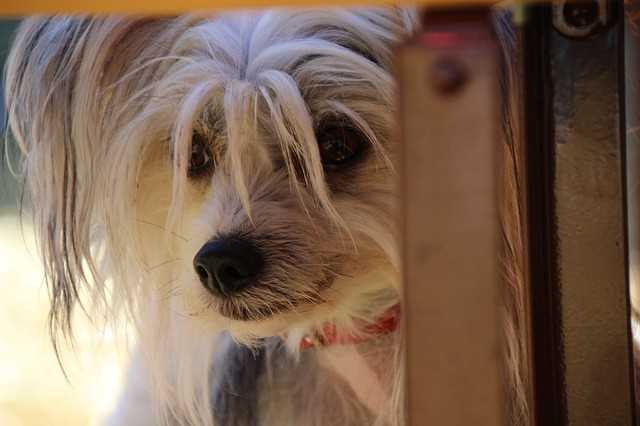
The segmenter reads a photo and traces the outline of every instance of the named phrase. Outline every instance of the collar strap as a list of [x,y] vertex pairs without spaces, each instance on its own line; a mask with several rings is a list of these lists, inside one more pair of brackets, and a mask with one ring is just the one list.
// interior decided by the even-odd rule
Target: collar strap
[[341,333],[333,323],[328,323],[323,326],[321,332],[317,332],[312,335],[308,335],[302,338],[300,342],[300,349],[302,350],[322,346],[328,346],[336,344],[356,344],[365,342],[374,338],[383,336],[391,333],[397,330],[400,320],[400,305],[398,304],[389,309],[376,321],[372,323],[364,323],[361,328],[363,332],[358,334],[346,333]]

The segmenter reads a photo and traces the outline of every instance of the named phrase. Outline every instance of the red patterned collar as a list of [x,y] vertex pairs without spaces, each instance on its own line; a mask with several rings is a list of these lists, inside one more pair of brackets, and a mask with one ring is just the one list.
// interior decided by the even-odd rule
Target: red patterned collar
[[321,331],[312,336],[306,336],[301,339],[300,346],[301,350],[322,346],[328,346],[336,344],[356,344],[364,342],[376,337],[384,336],[393,332],[398,328],[400,320],[400,305],[398,304],[387,310],[376,322],[363,324],[361,328],[363,332],[356,335],[349,333],[341,333],[335,324],[331,323],[326,324]]

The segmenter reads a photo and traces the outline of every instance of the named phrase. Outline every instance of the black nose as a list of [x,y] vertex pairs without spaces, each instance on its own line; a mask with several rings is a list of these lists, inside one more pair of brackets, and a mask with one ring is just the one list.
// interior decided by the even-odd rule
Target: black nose
[[207,242],[196,255],[193,262],[195,270],[204,286],[213,293],[219,296],[228,296],[238,292],[252,284],[260,273],[264,262],[262,255],[256,246],[247,240],[235,237],[231,237]]

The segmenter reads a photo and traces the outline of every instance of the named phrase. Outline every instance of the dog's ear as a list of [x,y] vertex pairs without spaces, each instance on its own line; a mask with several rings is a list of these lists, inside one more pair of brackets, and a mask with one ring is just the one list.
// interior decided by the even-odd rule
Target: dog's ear
[[79,296],[79,282],[84,281],[82,258],[88,255],[88,243],[83,232],[90,209],[85,186],[87,170],[77,165],[87,160],[87,147],[74,146],[74,116],[73,112],[75,79],[79,71],[89,21],[77,18],[51,18],[47,19],[27,19],[19,28],[7,63],[5,87],[10,131],[24,155],[23,171],[27,192],[31,197],[36,232],[43,261],[52,304],[50,314],[51,331],[63,330],[70,331],[72,310]]
[[[63,17],[25,19],[19,28],[7,62],[5,89],[10,132],[23,154],[22,172],[33,212],[36,236],[43,261],[51,300],[50,327],[55,346],[55,337],[60,334],[70,336],[72,313],[81,296],[87,296],[93,301],[105,301],[104,277],[98,277],[98,262],[92,251],[90,238],[96,232],[96,205],[104,184],[99,178],[103,173],[109,130],[118,124],[113,121],[117,91],[107,89],[135,66],[140,66],[142,51],[157,34],[158,20],[142,19]],[[122,91],[131,90],[133,80],[116,89]]]

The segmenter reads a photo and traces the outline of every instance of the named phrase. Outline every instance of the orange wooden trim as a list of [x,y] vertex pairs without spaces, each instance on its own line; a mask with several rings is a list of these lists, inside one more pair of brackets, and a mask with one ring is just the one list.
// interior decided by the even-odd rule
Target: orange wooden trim
[[[177,14],[192,11],[200,11],[239,8],[254,8],[282,6],[307,6],[311,5],[324,6],[390,5],[396,3],[391,0],[323,0],[319,1],[301,0],[171,0],[30,0],[0,0],[0,15],[13,16],[36,14],[71,13],[115,13],[138,14]],[[429,6],[448,5],[482,5],[495,3],[495,0],[419,0],[415,3]]]

